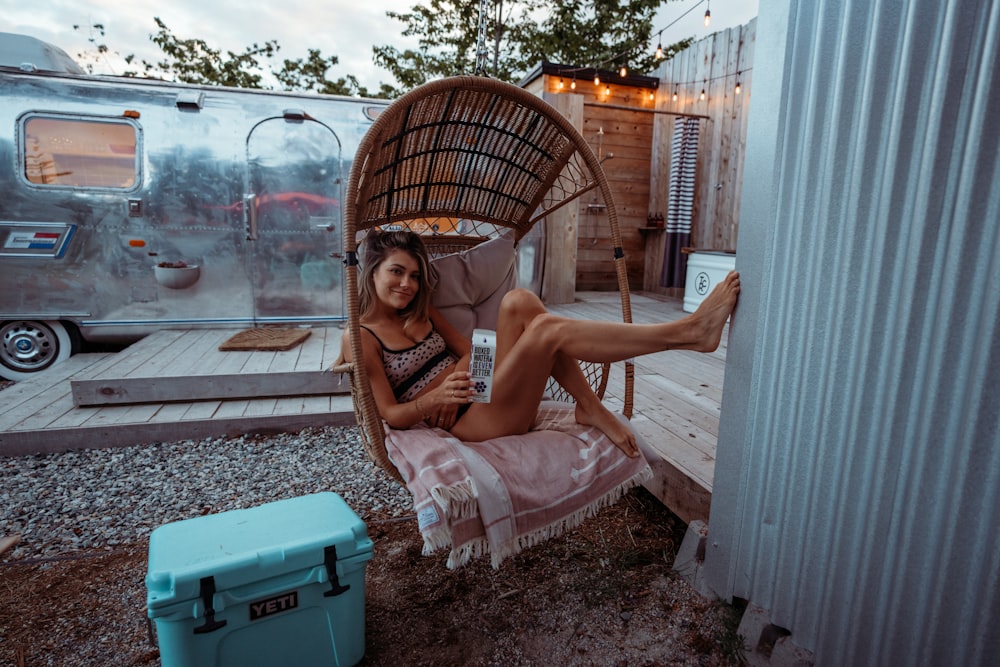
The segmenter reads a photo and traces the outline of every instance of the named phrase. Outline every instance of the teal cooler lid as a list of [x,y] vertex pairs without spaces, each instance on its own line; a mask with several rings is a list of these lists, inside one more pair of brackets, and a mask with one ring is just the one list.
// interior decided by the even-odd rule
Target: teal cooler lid
[[264,504],[256,507],[213,514],[163,525],[155,529],[150,536],[149,556],[146,580],[148,610],[152,611],[179,602],[198,598],[201,578],[210,576],[214,578],[215,590],[222,591],[328,563],[334,546],[337,561],[371,560],[372,544],[365,525],[340,496],[332,492],[323,492]]

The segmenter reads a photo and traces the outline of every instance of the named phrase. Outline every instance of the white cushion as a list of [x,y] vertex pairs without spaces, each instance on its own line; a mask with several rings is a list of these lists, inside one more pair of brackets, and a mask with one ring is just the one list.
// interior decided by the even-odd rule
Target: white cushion
[[517,286],[517,277],[514,246],[514,232],[508,229],[498,236],[462,252],[451,254],[431,260],[432,303],[458,331],[470,338],[474,327],[495,330],[500,301],[506,293]]

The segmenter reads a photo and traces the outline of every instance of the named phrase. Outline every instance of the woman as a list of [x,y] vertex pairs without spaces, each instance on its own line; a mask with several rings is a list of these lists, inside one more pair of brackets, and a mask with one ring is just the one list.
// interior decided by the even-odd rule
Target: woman
[[[568,319],[548,313],[536,295],[525,289],[514,289],[502,299],[497,322],[497,345],[491,403],[473,403],[469,367],[471,344],[430,304],[429,259],[421,237],[409,231],[371,232],[365,239],[359,294],[360,324],[365,365],[379,413],[392,429],[406,429],[422,421],[448,431],[462,441],[474,442],[527,432],[533,423],[550,374],[576,400],[576,421],[599,428],[630,457],[640,454],[633,433],[600,402],[582,372],[577,361],[613,362],[670,349],[713,351],[718,347],[725,322],[734,308],[740,289],[738,273],[732,271],[693,314],[673,323],[637,324]],[[346,360],[351,361],[348,333],[342,346]]]

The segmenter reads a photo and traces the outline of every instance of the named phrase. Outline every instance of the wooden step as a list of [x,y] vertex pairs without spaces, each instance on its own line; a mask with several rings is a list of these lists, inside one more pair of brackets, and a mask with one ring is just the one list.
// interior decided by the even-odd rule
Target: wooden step
[[340,354],[341,329],[334,327],[312,328],[304,342],[287,351],[219,351],[219,345],[241,330],[231,329],[160,331],[138,341],[86,375],[72,378],[70,384],[74,403],[77,407],[255,398],[350,394],[350,387],[346,377],[328,371]]
[[[223,401],[209,401],[163,405],[149,404],[148,410],[137,411],[134,406],[111,406],[74,409],[71,405],[63,406],[64,414],[61,425],[41,425],[19,424],[17,429],[0,431],[0,456],[15,456],[49,454],[85,448],[119,447],[184,440],[196,440],[212,437],[231,437],[242,434],[272,434],[294,432],[309,427],[354,426],[356,422],[350,395],[333,396]],[[171,405],[177,406],[179,410],[171,410]]]

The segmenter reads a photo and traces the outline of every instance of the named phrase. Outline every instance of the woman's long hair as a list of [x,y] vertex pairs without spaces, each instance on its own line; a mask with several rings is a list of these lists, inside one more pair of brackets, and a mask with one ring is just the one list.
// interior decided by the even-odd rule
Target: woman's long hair
[[371,230],[361,244],[363,248],[359,286],[359,312],[362,320],[373,311],[377,298],[374,282],[374,273],[390,253],[400,250],[407,252],[417,261],[420,273],[419,288],[408,306],[398,312],[404,319],[404,328],[413,322],[426,321],[429,317],[431,288],[430,283],[430,267],[427,250],[420,236],[412,231],[387,231]]

